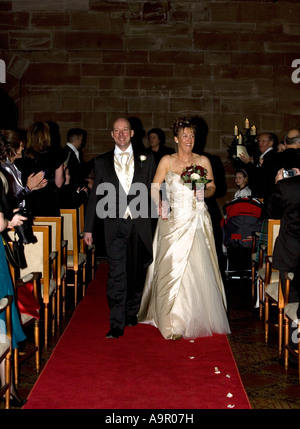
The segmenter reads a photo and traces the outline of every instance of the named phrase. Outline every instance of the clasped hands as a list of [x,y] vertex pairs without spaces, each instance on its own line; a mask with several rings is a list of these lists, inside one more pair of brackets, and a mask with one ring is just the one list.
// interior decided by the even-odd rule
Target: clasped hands
[[33,172],[28,178],[26,184],[30,191],[40,189],[46,186],[48,182],[47,179],[44,178],[44,173],[45,172],[41,171],[35,174]]

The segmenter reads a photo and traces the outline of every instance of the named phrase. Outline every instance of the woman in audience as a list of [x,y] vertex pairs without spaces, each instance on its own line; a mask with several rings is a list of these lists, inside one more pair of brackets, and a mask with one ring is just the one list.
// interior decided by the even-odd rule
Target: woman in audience
[[23,172],[25,180],[33,173],[44,172],[44,177],[47,181],[48,185],[29,194],[27,200],[27,207],[33,216],[60,216],[58,196],[57,190],[64,184],[64,174],[63,159],[61,151],[54,149],[51,145],[51,137],[48,123],[42,122],[35,122],[29,129],[27,133],[27,144],[24,153],[24,168]]
[[[8,188],[8,184],[4,175],[0,171],[0,233],[6,230],[23,224],[23,221],[27,219],[19,214],[12,215],[14,214],[10,207],[7,200],[6,195]],[[2,236],[0,238],[0,300],[7,295],[14,296],[14,290],[9,271]],[[12,345],[13,349],[18,348],[18,343],[24,340],[25,336],[23,332],[14,299],[13,298],[12,307]],[[22,407],[27,400],[21,399],[15,387],[13,381],[11,384],[11,405]],[[6,158],[5,145],[4,138],[0,134],[0,161]],[[5,313],[0,313],[0,335],[6,333],[5,320]],[[0,366],[0,375],[1,383],[4,384],[5,376],[5,367],[3,361]]]
[[164,155],[171,154],[175,152],[175,150],[167,146],[165,146],[165,134],[163,130],[159,128],[152,128],[147,132],[148,139],[150,146],[151,147],[147,148],[148,153],[152,153],[153,156],[155,161],[156,166],[158,166],[159,162]]
[[69,169],[67,166],[64,171],[65,178],[65,182],[63,186],[59,190],[59,200],[60,208],[67,208],[65,209],[77,208],[86,203],[88,196],[88,187],[76,187],[71,183],[70,178],[70,174]]
[[28,194],[35,190],[43,188],[47,185],[47,181],[44,177],[43,171],[41,171],[36,174],[33,173],[28,177],[26,185],[23,184],[22,179],[22,174],[14,161],[21,159],[24,148],[24,141],[21,135],[21,133],[16,130],[1,130],[1,133],[5,140],[5,142],[7,157],[1,162],[0,167],[8,182],[8,189],[7,198],[11,207],[23,209],[26,205],[26,199]]

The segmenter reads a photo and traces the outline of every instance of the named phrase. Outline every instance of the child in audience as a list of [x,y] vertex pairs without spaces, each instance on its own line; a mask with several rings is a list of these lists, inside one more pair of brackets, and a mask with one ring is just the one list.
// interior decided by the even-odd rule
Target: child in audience
[[234,199],[250,197],[251,195],[251,190],[248,185],[248,175],[245,170],[241,169],[237,169],[235,173],[235,182],[238,187],[238,189],[234,195]]

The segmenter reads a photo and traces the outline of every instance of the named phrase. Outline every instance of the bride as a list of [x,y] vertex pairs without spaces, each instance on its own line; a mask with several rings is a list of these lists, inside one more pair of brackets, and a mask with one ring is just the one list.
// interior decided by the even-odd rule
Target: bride
[[[195,128],[189,118],[175,120],[173,127],[173,135],[179,150],[174,154],[164,156],[159,163],[153,182],[151,196],[158,208],[159,218],[153,242],[153,262],[148,269],[141,305],[138,317],[139,322],[150,324],[157,327],[165,339],[192,338],[211,335],[215,333],[230,333],[226,312],[226,300],[224,288],[218,264],[211,220],[204,199],[212,196],[216,192],[211,164],[207,157],[192,152],[195,140]],[[206,177],[210,182],[206,184],[203,194],[203,185],[195,192],[182,181],[181,174],[186,168],[193,165],[201,166],[206,173]],[[162,184],[166,186],[170,207],[166,207],[166,201],[160,201],[160,193],[163,188]]]

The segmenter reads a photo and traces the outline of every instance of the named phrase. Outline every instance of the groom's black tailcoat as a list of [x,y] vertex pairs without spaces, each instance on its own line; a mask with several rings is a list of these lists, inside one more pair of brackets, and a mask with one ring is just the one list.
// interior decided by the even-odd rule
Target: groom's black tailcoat
[[[107,296],[110,309],[110,322],[111,328],[124,329],[126,319],[135,316],[138,312],[145,279],[146,269],[152,261],[151,199],[150,195],[151,185],[155,172],[155,165],[152,155],[134,149],[134,172],[131,187],[127,196],[120,183],[114,167],[114,150],[96,157],[94,162],[95,180],[88,201],[85,218],[85,232],[93,232],[97,215],[96,210],[98,204],[98,215],[101,204],[100,199],[107,198],[107,194],[103,195],[97,195],[97,187],[99,192],[99,185],[109,184],[114,189],[116,200],[112,212],[103,219],[105,243],[109,264],[109,275],[107,287]],[[126,206],[132,202],[135,208],[134,199],[139,198],[139,191],[133,190],[137,184],[144,184],[148,194],[143,196],[142,201],[147,204],[147,215],[143,217],[134,217],[127,220],[123,219]],[[145,207],[140,207],[141,211],[145,213]],[[141,155],[145,156],[146,160],[140,159]]]

